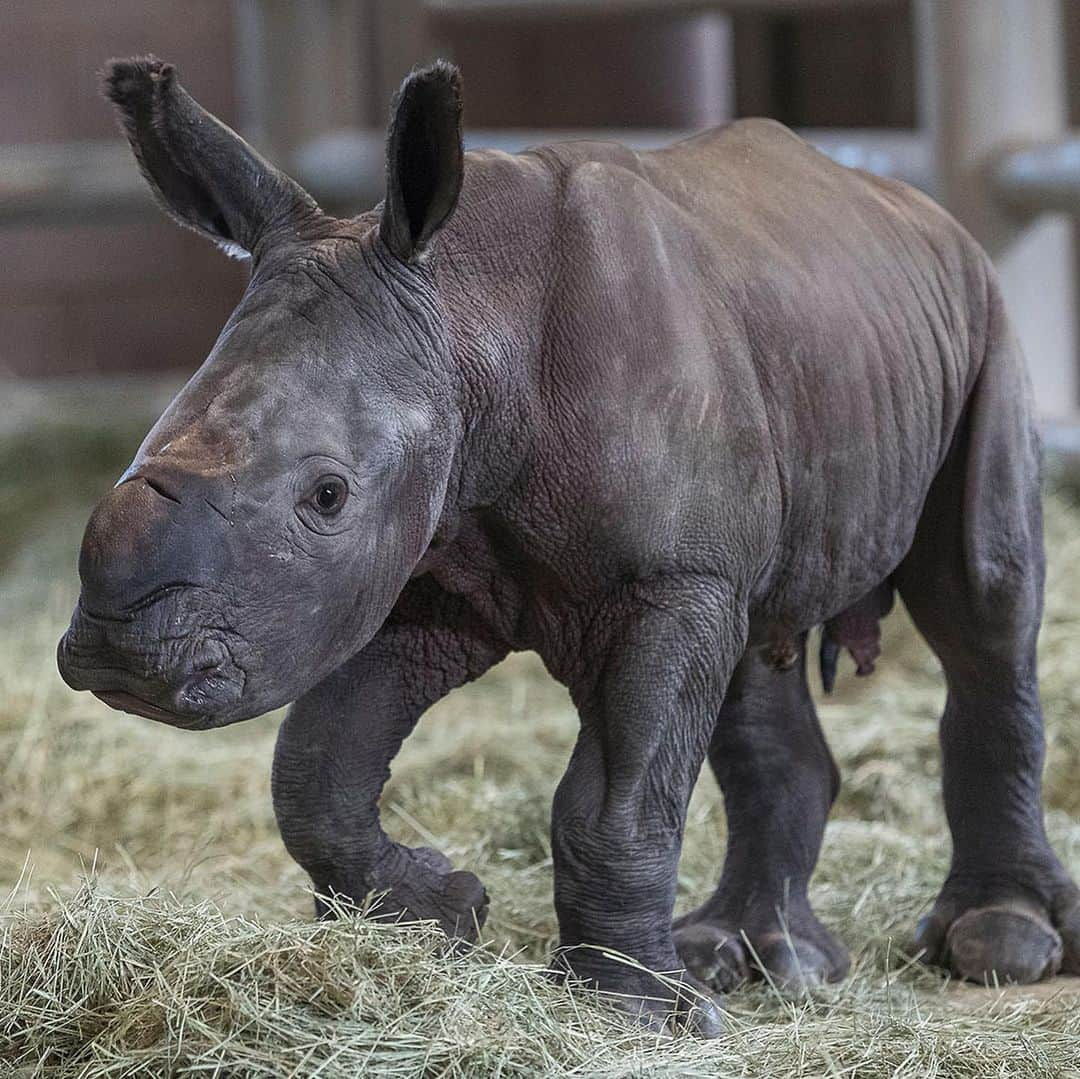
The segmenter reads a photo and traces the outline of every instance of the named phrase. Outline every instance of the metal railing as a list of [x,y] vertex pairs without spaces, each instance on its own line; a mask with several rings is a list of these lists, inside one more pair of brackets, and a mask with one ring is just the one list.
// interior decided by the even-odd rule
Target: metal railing
[[[1046,414],[1075,414],[1080,403],[1071,222],[1045,216],[1056,212],[1080,217],[1080,134],[1067,130],[1061,0],[914,0],[920,127],[918,131],[837,130],[804,132],[805,136],[839,162],[902,178],[934,194],[965,223],[995,258],[1013,316],[1029,357],[1040,405]],[[0,148],[0,223],[99,219],[147,212],[152,204],[125,147],[117,142]],[[321,200],[336,207],[362,208],[380,199],[383,177],[383,132],[365,129],[318,133],[307,141],[296,142],[297,117],[290,115],[288,137],[274,138],[275,109],[262,105],[252,122],[260,142],[285,146],[283,163]],[[499,13],[502,17],[604,11],[802,11],[874,5],[880,0],[447,0],[412,0],[415,7],[446,14]],[[243,78],[249,96],[267,86],[311,85],[325,74],[316,48],[285,48],[296,35],[296,9],[280,0],[238,0],[238,31],[262,42],[259,79]],[[469,131],[467,143],[515,150],[560,137],[608,137],[644,148],[669,141],[682,132],[633,130],[587,131]],[[318,40],[333,43],[357,30],[357,0],[315,0],[304,8],[319,8]],[[252,46],[240,41],[240,55],[251,60]],[[336,34],[333,18],[345,20]]]
[[[128,217],[157,210],[125,144],[112,141],[0,148],[0,222],[57,222]],[[380,131],[343,131],[316,138],[298,148],[289,164],[290,171],[326,207],[361,209],[381,200],[384,177],[384,134]],[[900,132],[804,130],[801,134],[841,164],[899,178],[927,190],[932,190],[931,150],[926,138]],[[568,139],[611,139],[642,149],[659,147],[693,132],[674,130],[571,130],[476,129],[466,132],[466,148],[489,148],[515,152],[549,141]]]

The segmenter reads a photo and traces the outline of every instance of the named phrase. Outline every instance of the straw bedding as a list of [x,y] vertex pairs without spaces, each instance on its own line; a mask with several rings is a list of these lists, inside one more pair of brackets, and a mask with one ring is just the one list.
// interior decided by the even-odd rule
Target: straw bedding
[[[792,1003],[762,984],[729,996],[729,1034],[714,1043],[654,1037],[629,1028],[587,992],[557,987],[540,970],[555,937],[547,827],[549,801],[573,740],[576,720],[566,695],[531,656],[516,657],[432,710],[401,756],[383,802],[387,827],[402,841],[435,845],[485,881],[493,900],[483,948],[450,953],[436,932],[356,919],[312,924],[305,877],[288,859],[273,824],[268,775],[277,715],[218,732],[188,734],[122,715],[66,690],[55,673],[53,649],[73,599],[74,553],[89,504],[121,467],[143,418],[133,409],[132,429],[103,433],[56,419],[0,435],[0,886],[11,893],[0,916],[0,1074],[59,1076],[653,1075],[766,1076],[1080,1076],[1080,979],[1008,991],[950,985],[904,952],[911,928],[940,885],[949,852],[940,806],[935,728],[944,693],[936,665],[900,614],[889,621],[879,674],[857,682],[848,670],[820,712],[845,780],[813,887],[817,910],[853,951],[853,975],[843,983]],[[1073,872],[1080,870],[1080,508],[1060,489],[1047,497],[1050,578],[1041,660],[1049,743],[1046,785],[1051,835]],[[680,908],[699,902],[714,882],[723,852],[723,814],[712,778],[704,776],[693,802],[680,878]]]

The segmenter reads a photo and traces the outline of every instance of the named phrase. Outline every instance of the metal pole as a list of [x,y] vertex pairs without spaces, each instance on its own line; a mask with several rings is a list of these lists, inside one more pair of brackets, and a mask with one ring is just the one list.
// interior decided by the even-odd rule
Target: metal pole
[[1029,215],[1049,210],[1063,212],[1080,217],[1080,133],[1074,132],[1058,141],[1015,148],[1001,157],[993,172],[993,182],[1001,200],[1018,214]]
[[314,0],[300,5],[292,0],[235,0],[235,13],[238,95],[240,102],[239,128],[261,151],[286,164],[299,146],[312,137],[337,128],[361,125],[368,121],[364,111],[371,89],[367,82],[370,73],[365,38],[368,4],[363,0]]
[[1074,414],[1078,404],[1077,339],[1074,312],[1075,293],[1071,227],[1067,218],[1051,215],[1033,217],[1018,213],[1000,200],[995,172],[1008,146],[1061,138],[1066,129],[1066,92],[1060,3],[1056,0],[922,0],[917,20],[923,85],[923,118],[933,125],[942,200],[990,252],[997,265],[1009,310],[1026,353],[1040,410],[1047,417]]

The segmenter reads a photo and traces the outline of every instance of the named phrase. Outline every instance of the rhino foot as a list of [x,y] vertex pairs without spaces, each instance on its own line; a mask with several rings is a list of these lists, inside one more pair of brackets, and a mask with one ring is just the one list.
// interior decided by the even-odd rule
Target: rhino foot
[[375,911],[375,917],[391,917],[407,921],[436,920],[448,937],[475,940],[486,917],[489,899],[482,882],[471,872],[454,870],[449,860],[439,852],[429,848],[411,848],[397,847],[390,872],[381,865],[374,875],[373,890],[387,889]]
[[677,964],[675,955],[658,965],[669,973],[657,974],[647,967],[595,946],[558,948],[553,958],[550,973],[559,979],[568,977],[580,984],[598,991],[600,999],[620,1013],[630,1022],[657,1034],[690,1034],[703,1038],[715,1038],[723,1033],[724,1024],[720,999],[710,987],[685,970],[674,974]]
[[1028,984],[1052,977],[1060,971],[1080,974],[1080,895],[1070,881],[1049,904],[1027,897],[1012,896],[988,902],[983,892],[979,902],[964,902],[963,889],[946,886],[933,911],[917,925],[914,946],[926,963],[941,966],[960,979],[987,984],[1007,983]]
[[746,982],[763,978],[785,995],[799,996],[816,987],[843,979],[849,968],[848,953],[811,914],[805,926],[787,927],[775,924],[761,931],[744,931],[721,920],[709,917],[683,919],[674,929],[675,944],[680,958],[692,976],[719,992],[727,992]]
[[[475,941],[486,918],[489,898],[481,881],[471,872],[456,870],[444,855],[432,848],[410,848],[394,843],[368,874],[364,886],[356,890],[359,894],[376,893],[376,898],[370,912],[371,918],[406,922],[435,921],[450,939]],[[320,900],[317,905],[320,916],[333,916],[332,907]],[[329,893],[345,896],[350,894],[349,889],[329,888]]]
[[705,1039],[718,1038],[725,1029],[720,998],[706,985],[690,977],[685,977],[686,991],[674,994],[671,1000],[654,995],[632,996],[604,994],[605,999],[635,1023],[655,1033],[673,1035],[688,1034]]

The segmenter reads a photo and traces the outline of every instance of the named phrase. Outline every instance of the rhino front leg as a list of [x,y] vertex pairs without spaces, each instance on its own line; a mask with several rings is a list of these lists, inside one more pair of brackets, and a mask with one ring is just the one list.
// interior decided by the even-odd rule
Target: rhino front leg
[[275,813],[286,848],[311,877],[317,894],[316,913],[324,917],[332,912],[322,896],[337,896],[357,904],[370,892],[385,892],[376,915],[411,920],[436,920],[450,936],[473,936],[484,920],[488,898],[480,881],[471,873],[454,871],[446,856],[429,848],[410,848],[391,840],[381,828],[378,801],[395,755],[425,709],[456,687],[480,675],[507,653],[476,624],[468,608],[452,596],[427,597],[419,604],[415,594],[404,599],[390,621],[361,653],[294,704],[278,734],[272,778]]
[[560,929],[560,959],[577,976],[618,997],[620,1005],[652,1027],[686,1022],[706,1037],[719,1033],[720,1019],[705,986],[688,976],[674,948],[671,925],[683,828],[689,796],[701,767],[730,673],[745,647],[746,613],[732,591],[711,579],[636,588],[634,596],[594,621],[608,627],[607,645],[586,656],[588,669],[602,673],[571,687],[581,713],[582,729],[566,773],[555,795],[552,829],[556,908]]

